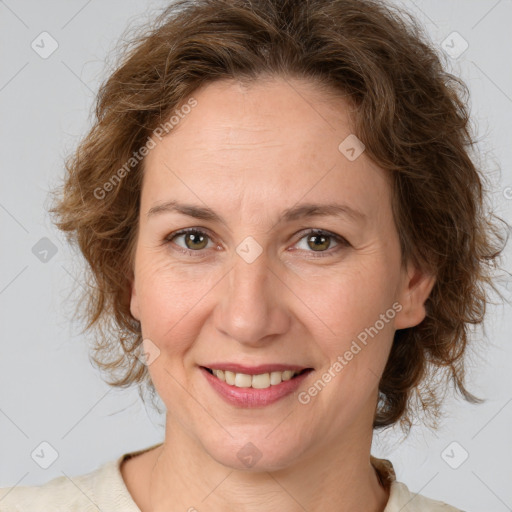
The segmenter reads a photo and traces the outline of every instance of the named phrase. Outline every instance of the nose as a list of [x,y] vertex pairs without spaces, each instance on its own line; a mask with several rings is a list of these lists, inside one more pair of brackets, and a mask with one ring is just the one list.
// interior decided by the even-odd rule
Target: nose
[[222,281],[222,285],[219,289],[220,298],[214,313],[214,320],[216,328],[224,335],[236,340],[242,344],[256,347],[268,343],[282,335],[289,329],[290,317],[286,299],[291,293],[274,270],[270,268],[268,260],[263,252],[252,262],[247,261],[236,252],[233,257],[233,263],[231,269]]

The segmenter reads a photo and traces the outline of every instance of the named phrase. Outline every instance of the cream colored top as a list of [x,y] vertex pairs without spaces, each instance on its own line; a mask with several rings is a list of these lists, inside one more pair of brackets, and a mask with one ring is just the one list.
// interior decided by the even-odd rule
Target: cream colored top
[[[141,512],[133,500],[125,484],[120,469],[123,460],[147,451],[161,444],[161,442],[148,448],[124,454],[118,458],[107,462],[91,472],[69,479],[65,476],[57,477],[40,486],[21,486],[0,488],[0,512],[99,512]],[[372,462],[384,484],[390,486],[390,497],[384,512],[463,512],[444,503],[410,492],[404,484],[396,481],[393,468],[389,460],[372,458]]]

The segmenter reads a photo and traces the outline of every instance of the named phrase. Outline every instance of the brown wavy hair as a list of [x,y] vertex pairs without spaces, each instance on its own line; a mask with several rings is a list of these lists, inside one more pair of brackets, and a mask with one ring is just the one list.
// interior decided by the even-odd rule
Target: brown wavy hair
[[[147,368],[134,355],[140,354],[141,326],[130,314],[130,283],[132,279],[144,158],[137,162],[113,186],[105,185],[145,143],[159,125],[166,122],[200,86],[222,79],[234,79],[248,84],[270,75],[311,81],[327,95],[342,96],[353,106],[354,132],[366,147],[366,155],[392,176],[392,210],[400,241],[403,266],[410,259],[437,278],[426,304],[426,318],[416,327],[396,331],[389,359],[381,379],[374,429],[398,424],[408,431],[417,412],[424,411],[436,425],[445,391],[450,381],[467,401],[480,401],[465,388],[465,371],[471,325],[482,324],[491,288],[499,294],[492,277],[508,238],[508,224],[488,210],[485,179],[474,160],[474,145],[468,106],[469,93],[464,81],[444,70],[443,59],[412,15],[390,5],[371,0],[178,0],[165,8],[113,50],[122,56],[98,90],[93,127],[65,162],[67,172],[50,211],[71,244],[77,244],[86,261],[88,287],[80,298],[75,312],[95,334],[90,359],[107,376],[109,385],[123,387],[137,383],[142,397],[144,385],[156,396]],[[497,219],[507,225],[507,236],[498,228]]]

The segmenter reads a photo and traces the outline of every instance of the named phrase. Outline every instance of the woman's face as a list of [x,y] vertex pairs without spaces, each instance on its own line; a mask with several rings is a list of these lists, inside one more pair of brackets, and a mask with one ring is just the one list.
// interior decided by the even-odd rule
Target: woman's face
[[[168,410],[168,421],[220,463],[236,468],[250,467],[258,458],[258,467],[280,469],[336,446],[357,447],[371,435],[379,381],[387,359],[395,330],[416,325],[424,318],[423,304],[434,282],[412,267],[402,270],[398,235],[392,219],[390,182],[384,171],[371,162],[350,129],[347,103],[326,98],[309,83],[281,79],[244,88],[232,81],[214,82],[193,94],[197,103],[162,140],[146,156],[131,304],[132,315],[140,321],[150,359],[149,370],[156,389]],[[289,367],[310,370],[292,379],[281,371]],[[224,370],[224,382],[204,369]],[[179,208],[157,208],[173,200]],[[191,234],[176,232],[192,228]]]

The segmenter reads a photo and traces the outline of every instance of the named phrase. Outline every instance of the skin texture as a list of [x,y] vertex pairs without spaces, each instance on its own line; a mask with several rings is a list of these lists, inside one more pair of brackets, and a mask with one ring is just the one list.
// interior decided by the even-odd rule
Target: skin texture
[[[351,162],[337,147],[351,132],[348,105],[343,98],[333,99],[311,84],[297,80],[276,78],[245,87],[234,81],[218,81],[195,92],[196,106],[146,157],[131,303],[132,315],[141,322],[143,337],[151,340],[161,352],[148,367],[155,387],[167,409],[164,446],[129,460],[121,467],[127,486],[142,511],[158,510],[263,511],[383,511],[389,492],[381,487],[370,463],[372,424],[378,393],[378,383],[388,356],[395,330],[419,324],[425,316],[424,305],[435,279],[411,265],[401,266],[399,241],[391,210],[391,190],[387,175],[363,154]],[[265,407],[247,410],[225,403],[211,387],[198,367],[218,360],[246,364],[283,363],[315,368],[298,391],[307,390],[349,347],[358,334],[374,324],[396,301],[403,307],[333,379],[306,405],[299,403],[296,393]],[[346,217],[311,217],[279,224],[283,210],[304,202],[346,204],[364,213],[366,220],[362,223]],[[149,209],[170,199],[210,208],[223,217],[223,223],[189,217],[175,212],[146,217]],[[194,226],[209,236],[193,255],[182,254],[178,248],[187,248],[185,235],[164,243],[171,233]],[[237,254],[236,247],[249,235],[258,242],[263,252],[250,264]],[[316,251],[306,229],[323,229],[345,238],[350,246],[333,238]],[[248,469],[236,454],[250,441],[262,455],[256,465]],[[191,252],[198,245],[188,241]]]

